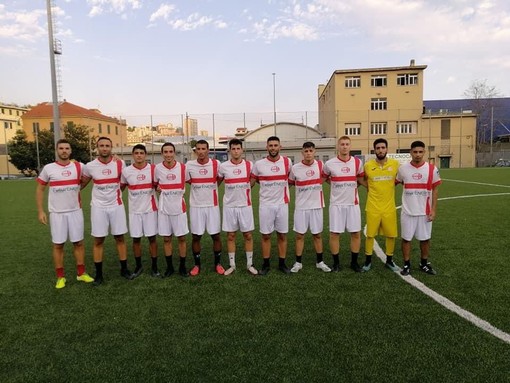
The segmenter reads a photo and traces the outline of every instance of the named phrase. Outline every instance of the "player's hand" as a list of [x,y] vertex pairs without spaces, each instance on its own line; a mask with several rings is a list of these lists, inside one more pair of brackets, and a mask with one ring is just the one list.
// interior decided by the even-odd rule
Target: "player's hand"
[[47,225],[47,216],[45,212],[39,212],[38,216],[39,222],[45,225]]
[[160,194],[162,190],[160,185],[159,184],[156,188],[156,192],[159,194]]
[[430,222],[434,220],[435,218],[435,214],[436,216],[435,210],[431,210],[431,211],[428,216],[427,219],[428,217],[428,221],[430,221]]

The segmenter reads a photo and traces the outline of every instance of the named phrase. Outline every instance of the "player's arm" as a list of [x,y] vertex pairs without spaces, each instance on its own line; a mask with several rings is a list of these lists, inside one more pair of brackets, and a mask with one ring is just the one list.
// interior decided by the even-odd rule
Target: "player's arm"
[[436,210],[438,199],[438,186],[440,185],[437,185],[433,187],[432,192],[432,197],[430,214],[428,215],[428,219],[429,221],[433,221],[435,218],[436,214]]
[[37,184],[36,193],[36,203],[38,211],[38,219],[42,224],[47,225],[47,216],[43,206],[44,194],[46,187],[47,186],[39,183]]
[[80,182],[80,189],[83,189],[90,183],[91,179],[90,177],[86,176],[82,176]]

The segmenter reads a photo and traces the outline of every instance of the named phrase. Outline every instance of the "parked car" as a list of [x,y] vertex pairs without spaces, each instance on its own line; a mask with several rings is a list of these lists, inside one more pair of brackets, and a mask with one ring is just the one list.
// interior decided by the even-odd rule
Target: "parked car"
[[510,159],[498,159],[498,160],[494,162],[493,167],[510,167]]

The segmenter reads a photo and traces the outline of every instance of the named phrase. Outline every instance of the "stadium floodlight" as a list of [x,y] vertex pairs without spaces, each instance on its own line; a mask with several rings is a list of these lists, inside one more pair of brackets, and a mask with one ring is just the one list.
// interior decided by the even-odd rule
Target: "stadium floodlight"
[[59,104],[59,100],[57,86],[56,70],[55,59],[55,54],[61,54],[61,49],[56,49],[55,42],[53,35],[52,0],[47,0],[47,19],[48,27],[49,49],[50,60],[51,78],[52,91],[53,111],[54,132],[54,136],[55,148],[57,142],[60,138],[60,125]]

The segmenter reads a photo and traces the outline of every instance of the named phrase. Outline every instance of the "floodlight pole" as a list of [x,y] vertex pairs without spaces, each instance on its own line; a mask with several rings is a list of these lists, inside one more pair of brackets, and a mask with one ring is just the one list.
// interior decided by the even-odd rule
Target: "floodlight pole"
[[274,125],[274,136],[276,136],[276,94],[275,81],[275,77],[276,73],[272,73],[273,79],[273,111],[274,117],[273,115]]
[[51,6],[51,0],[46,0],[47,5],[47,9],[49,48],[51,75],[53,110],[54,134],[55,149],[56,148],[56,144],[60,138],[60,123],[59,106],[56,74],[55,57],[55,50],[53,32],[53,22]]

